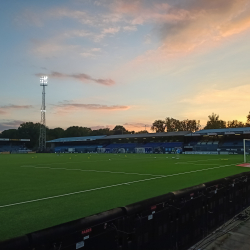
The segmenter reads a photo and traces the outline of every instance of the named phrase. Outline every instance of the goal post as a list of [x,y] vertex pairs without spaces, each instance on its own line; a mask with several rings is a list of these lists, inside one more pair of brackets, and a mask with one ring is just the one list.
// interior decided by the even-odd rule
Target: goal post
[[118,153],[126,153],[126,150],[123,148],[119,148],[118,151]]
[[97,148],[97,152],[100,153],[105,153],[106,149],[107,148]]
[[243,139],[243,143],[244,157],[244,163],[248,162],[247,161],[247,157],[246,156],[250,153],[247,152],[246,141],[250,141],[250,139]]
[[141,153],[145,154],[145,148],[135,148],[135,153]]

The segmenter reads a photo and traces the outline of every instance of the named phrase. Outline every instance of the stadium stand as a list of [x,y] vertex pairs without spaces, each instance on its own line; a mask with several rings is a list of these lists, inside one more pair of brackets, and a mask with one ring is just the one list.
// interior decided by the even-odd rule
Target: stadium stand
[[[196,152],[215,152],[223,154],[243,154],[243,139],[250,139],[250,127],[245,127],[243,128],[233,128],[217,129],[201,130],[191,134],[189,131],[171,132],[156,133],[134,134],[111,135],[107,136],[94,136],[63,138],[56,139],[47,142],[51,144],[51,151],[56,152],[60,151],[67,152],[69,148],[75,148],[75,152],[92,152],[115,153],[123,152],[124,153],[129,153],[142,152],[147,153],[151,152],[158,153],[174,153],[179,147],[185,152],[191,151]],[[250,143],[247,141],[247,148],[250,148]],[[137,148],[146,149],[137,151]],[[103,148],[103,150],[98,150],[99,148]]]
[[135,153],[136,148],[145,148],[145,153],[153,152],[153,150],[157,149],[157,152],[173,151],[175,147],[182,147],[184,138],[184,135],[188,134],[188,131],[180,131],[182,132],[157,133],[135,134],[112,135],[110,136],[90,136],[82,137],[60,138],[46,142],[51,144],[51,152],[68,152],[68,150],[73,148],[77,152],[96,152],[101,148],[106,148],[104,150],[98,151],[103,153],[116,153],[120,152],[129,153]]
[[16,139],[0,138],[0,152],[4,152],[19,153],[17,152],[27,150],[26,145],[26,143],[30,141],[30,139]]

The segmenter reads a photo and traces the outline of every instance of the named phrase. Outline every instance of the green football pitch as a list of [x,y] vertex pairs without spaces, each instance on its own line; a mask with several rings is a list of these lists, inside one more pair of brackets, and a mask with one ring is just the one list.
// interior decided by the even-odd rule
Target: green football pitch
[[243,155],[180,155],[179,159],[177,155],[137,154],[64,154],[59,155],[55,154],[14,154],[10,155],[0,155],[0,230],[0,241],[73,220],[110,209],[118,207],[187,187],[250,170],[236,165],[243,162]]

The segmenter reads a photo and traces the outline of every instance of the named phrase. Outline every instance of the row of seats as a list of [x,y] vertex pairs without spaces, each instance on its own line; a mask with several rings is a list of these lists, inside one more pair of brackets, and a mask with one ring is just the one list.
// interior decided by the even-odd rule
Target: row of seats
[[150,147],[154,148],[159,147],[167,147],[171,148],[178,147],[182,147],[183,143],[181,142],[157,142],[151,142],[143,144],[141,143],[124,143],[110,144],[105,147],[108,148],[129,148],[144,147],[142,148]]
[[4,146],[0,146],[0,152],[2,152],[11,151],[9,152],[16,151],[26,149],[25,147],[17,146],[9,146],[11,145],[7,146],[6,145]]
[[86,150],[92,150],[96,151],[97,148],[101,148],[104,146],[96,145],[73,145],[71,146],[59,146],[54,148],[55,152],[59,152],[68,151],[68,148],[74,148],[76,152],[78,152]]

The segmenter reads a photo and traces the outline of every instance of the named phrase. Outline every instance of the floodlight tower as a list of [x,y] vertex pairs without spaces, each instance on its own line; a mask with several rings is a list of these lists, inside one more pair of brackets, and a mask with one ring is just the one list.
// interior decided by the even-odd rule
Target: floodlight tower
[[47,86],[48,78],[47,76],[42,76],[40,79],[40,86],[44,87],[43,88],[42,97],[41,116],[40,128],[39,145],[39,151],[44,152],[45,152],[46,148],[46,120],[45,115],[46,111],[45,100],[45,87]]

